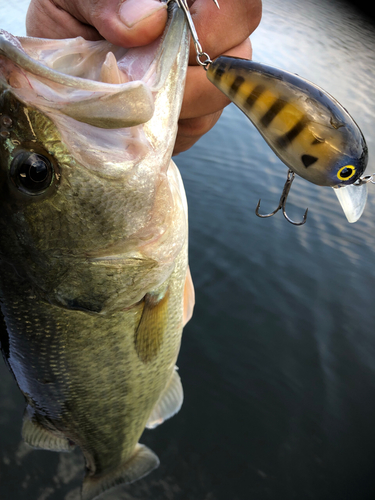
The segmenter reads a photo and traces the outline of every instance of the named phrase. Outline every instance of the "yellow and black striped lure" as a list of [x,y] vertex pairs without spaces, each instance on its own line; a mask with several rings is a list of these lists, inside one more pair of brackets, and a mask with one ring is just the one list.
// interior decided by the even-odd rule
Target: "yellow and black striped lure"
[[[275,153],[289,168],[294,173],[317,185],[334,187],[349,222],[355,222],[361,216],[367,199],[367,183],[372,177],[361,177],[367,165],[368,152],[365,140],[359,127],[340,103],[321,88],[294,74],[252,61],[222,55],[207,66],[207,78],[246,114]],[[288,173],[288,180],[283,192],[284,204],[292,179]],[[285,207],[280,204],[278,208],[282,208],[285,216]]]

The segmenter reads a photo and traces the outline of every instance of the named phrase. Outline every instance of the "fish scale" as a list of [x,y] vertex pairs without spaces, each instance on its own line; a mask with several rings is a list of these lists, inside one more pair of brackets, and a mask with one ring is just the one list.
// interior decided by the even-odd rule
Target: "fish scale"
[[[175,271],[171,277],[168,320],[163,329],[163,337],[157,357],[145,366],[137,353],[134,342],[134,333],[142,315],[143,303],[121,313],[117,312],[103,317],[60,308],[40,301],[38,296],[31,296],[27,289],[23,290],[19,281],[15,279],[11,269],[2,268],[1,297],[4,304],[3,311],[8,327],[12,333],[10,347],[11,354],[8,358],[17,377],[18,384],[22,392],[31,398],[26,411],[30,420],[37,412],[40,422],[44,422],[43,417],[48,418],[48,425],[63,436],[81,447],[88,459],[91,473],[99,474],[129,460],[160,393],[170,377],[179,350],[182,307],[181,296],[184,280],[179,280],[186,267],[187,256],[185,250],[177,259]],[[23,360],[28,356],[31,362],[25,366]],[[94,332],[95,344],[91,341]],[[171,366],[165,371],[165,365]]]

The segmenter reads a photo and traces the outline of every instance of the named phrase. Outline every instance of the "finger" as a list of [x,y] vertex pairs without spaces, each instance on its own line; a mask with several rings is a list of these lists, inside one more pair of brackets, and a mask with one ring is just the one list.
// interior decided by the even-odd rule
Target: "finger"
[[[212,59],[240,44],[254,31],[260,22],[262,11],[262,5],[261,0],[220,0],[220,9],[217,8],[212,0],[195,0],[190,10],[203,51],[209,54]],[[193,43],[191,41],[189,64],[193,65],[197,64],[195,56],[196,54]]]
[[167,5],[159,0],[125,0],[118,5],[118,0],[98,0],[88,14],[88,22],[96,27],[99,32],[105,39],[114,44],[119,46],[130,47],[147,45],[152,42],[163,33],[167,20]]
[[[206,72],[199,66],[190,66],[188,69],[185,87],[184,99],[181,110],[180,119],[187,119],[200,117],[214,113],[222,109],[230,103],[229,99],[210,82],[207,78]],[[247,39],[232,50],[227,51],[225,55],[244,58],[251,59],[252,55],[252,47],[249,39]]]
[[66,38],[73,38],[81,36],[88,40],[97,40],[102,38],[99,34],[96,29],[80,21],[74,16],[65,10],[49,0],[31,0],[26,17],[26,31],[28,36],[57,39]]
[[203,117],[183,120],[181,118],[178,123],[178,133],[174,148],[173,155],[176,155],[190,148],[194,144],[206,133],[213,127],[221,116],[222,110]]
[[96,40],[104,38],[115,45],[127,47],[146,45],[154,41],[164,30],[167,19],[167,5],[157,0],[125,0],[119,4],[118,0],[93,0],[89,3],[85,0],[78,0],[74,2],[70,0],[31,0],[26,22],[28,35],[33,36],[51,38],[62,38],[82,36],[89,40]]

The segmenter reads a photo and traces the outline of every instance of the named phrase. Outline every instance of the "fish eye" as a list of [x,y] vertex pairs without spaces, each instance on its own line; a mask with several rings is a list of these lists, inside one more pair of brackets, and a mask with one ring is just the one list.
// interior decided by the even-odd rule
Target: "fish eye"
[[352,165],[348,165],[341,167],[337,174],[337,177],[341,180],[345,180],[343,181],[350,179],[356,172],[356,170],[354,166]]
[[10,174],[12,181],[19,190],[29,195],[41,195],[51,184],[54,177],[54,169],[50,160],[44,155],[28,151],[26,151],[21,152],[13,159],[10,170]]

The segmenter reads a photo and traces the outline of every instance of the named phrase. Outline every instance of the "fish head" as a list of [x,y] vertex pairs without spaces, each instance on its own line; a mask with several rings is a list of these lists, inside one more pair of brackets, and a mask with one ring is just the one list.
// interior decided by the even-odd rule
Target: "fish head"
[[354,120],[335,98],[315,88],[320,100],[305,99],[305,105],[310,111],[310,116],[315,117],[308,125],[310,135],[313,139],[310,143],[310,151],[301,157],[305,169],[297,173],[315,184],[332,187],[349,222],[354,223],[362,216],[367,200],[367,185],[361,179],[366,169],[368,161],[368,148],[362,132]]
[[308,150],[304,164],[307,179],[310,175],[313,182],[319,185],[326,185],[334,187],[348,186],[358,181],[366,169],[368,160],[368,149],[364,136],[356,123],[348,113],[331,95],[330,98],[336,103],[335,110],[327,103],[323,106],[315,100],[315,109],[310,111],[314,119],[308,125],[311,138],[310,150]]
[[361,131],[355,122],[352,120],[345,123],[338,122],[344,129],[341,135],[341,143],[338,148],[339,152],[336,156],[335,161],[332,161],[332,166],[328,172],[330,184],[334,191],[348,221],[351,223],[358,221],[362,214],[366,205],[368,192],[367,182],[363,182],[363,175],[366,169],[368,161],[368,148],[364,137]]
[[[14,268],[20,279],[26,280],[44,299],[55,304],[100,312],[112,296],[127,295],[120,307],[126,307],[143,296],[146,291],[161,282],[170,272],[174,259],[186,239],[186,208],[178,179],[170,167],[183,93],[189,48],[189,37],[183,12],[172,1],[169,5],[169,19],[163,35],[149,46],[129,49],[116,47],[105,41],[91,42],[79,38],[68,40],[45,40],[23,37],[18,38],[0,31],[0,261]],[[87,289],[101,289],[96,298]],[[109,277],[108,292],[103,292],[103,285]]]
[[287,163],[290,168],[307,180],[318,185],[332,187],[349,222],[355,222],[362,216],[367,200],[367,185],[361,180],[368,164],[368,150],[365,138],[356,122],[336,99],[315,85],[306,83],[309,87],[309,96],[302,95],[299,100],[303,105],[306,115],[305,124],[300,126],[300,141],[303,148],[298,150],[298,154]]

